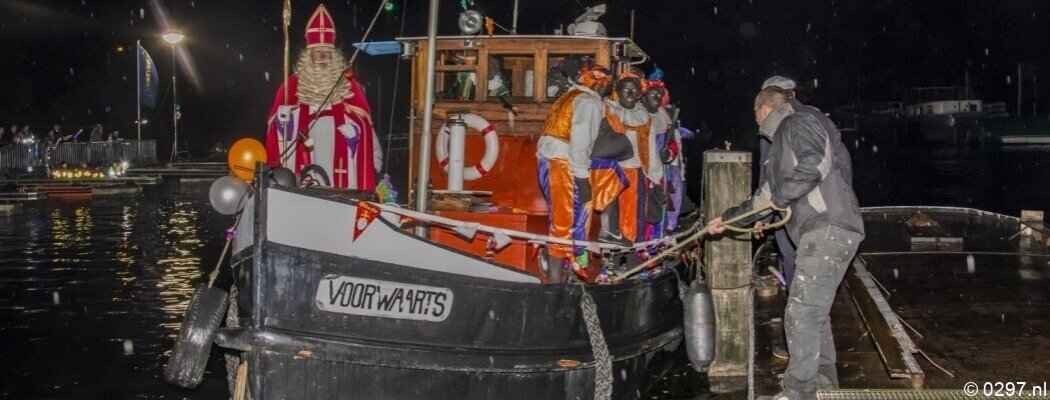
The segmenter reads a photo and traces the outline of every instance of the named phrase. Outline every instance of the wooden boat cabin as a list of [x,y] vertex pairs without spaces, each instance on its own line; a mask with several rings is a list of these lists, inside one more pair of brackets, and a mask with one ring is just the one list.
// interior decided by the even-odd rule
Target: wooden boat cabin
[[[478,116],[494,126],[498,140],[498,154],[492,166],[478,164],[486,153],[486,140],[481,127],[468,127],[465,145],[465,169],[476,169],[478,178],[464,181],[462,190],[492,192],[479,206],[449,206],[448,195],[440,192],[448,187],[448,176],[439,146],[440,140],[430,140],[436,144],[429,149],[419,149],[425,98],[427,39],[423,37],[398,39],[402,46],[402,57],[412,57],[411,105],[414,117],[412,127],[409,187],[414,187],[419,151],[431,151],[430,180],[432,189],[439,192],[430,197],[429,211],[446,217],[498,227],[546,234],[548,227],[547,207],[537,180],[536,144],[549,109],[558,96],[568,89],[568,80],[561,71],[562,62],[568,59],[589,59],[618,73],[647,60],[648,56],[628,38],[515,35],[511,36],[450,36],[436,38],[433,129],[428,134],[438,136],[450,111],[465,110]],[[540,247],[516,240],[500,251],[489,251],[489,236],[479,234],[469,242],[448,229],[432,229],[429,234],[432,240],[481,257],[542,276],[538,259]],[[592,268],[590,274],[597,274],[597,268]]]

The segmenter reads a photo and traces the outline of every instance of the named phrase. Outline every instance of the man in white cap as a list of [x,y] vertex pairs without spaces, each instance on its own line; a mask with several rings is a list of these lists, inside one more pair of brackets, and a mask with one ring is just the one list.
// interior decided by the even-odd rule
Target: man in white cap
[[[797,100],[795,94],[796,82],[792,79],[776,75],[764,80],[761,90],[770,87],[775,87],[784,90],[789,96],[789,102],[796,111],[812,115],[817,119],[828,134],[832,147],[834,162],[848,185],[852,186],[852,174],[851,157],[846,147],[841,140],[841,134],[835,125],[825,114],[815,107],[803,104]],[[796,253],[794,244],[790,241],[785,230],[781,229],[775,232],[775,237],[781,259],[781,263],[785,277],[789,284],[794,274],[795,258]],[[767,138],[760,136],[759,150],[760,156],[760,162],[764,163],[768,158],[768,151],[771,143]],[[778,347],[774,347],[774,355],[785,359],[788,355]],[[763,172],[760,168],[760,179]]]
[[[762,162],[763,175],[754,194],[709,223],[706,231],[717,235],[726,229],[723,222],[768,204],[776,211],[791,209],[793,215],[786,225],[786,230],[799,248],[797,278],[792,281],[785,309],[784,321],[791,358],[783,375],[783,392],[765,399],[780,400],[816,400],[817,389],[838,387],[835,346],[831,329],[830,312],[837,289],[864,236],[864,228],[856,198],[834,159],[834,152],[829,133],[813,115],[795,110],[790,101],[788,92],[778,87],[769,87],[760,91],[755,101],[754,111],[760,134],[772,140],[768,159]],[[738,227],[746,226],[762,217],[757,215],[736,223]]]

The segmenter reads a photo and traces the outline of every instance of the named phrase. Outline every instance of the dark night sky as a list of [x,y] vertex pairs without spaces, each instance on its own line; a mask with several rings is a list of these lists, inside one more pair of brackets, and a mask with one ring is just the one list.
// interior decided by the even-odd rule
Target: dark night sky
[[[674,101],[683,107],[682,119],[690,126],[706,125],[717,135],[749,146],[752,139],[751,101],[762,80],[774,72],[793,76],[803,84],[799,96],[827,111],[845,103],[897,100],[908,86],[962,85],[968,68],[975,92],[986,101],[1007,101],[1012,112],[1016,101],[1017,63],[1047,64],[1047,40],[1050,36],[1050,1],[988,1],[823,0],[819,1],[754,0],[609,1],[609,13],[601,19],[612,35],[628,35],[631,8],[636,10],[635,40],[666,73]],[[179,134],[198,149],[246,135],[263,136],[265,118],[282,75],[280,17],[281,1],[215,0],[141,1],[109,0],[1,0],[0,11],[0,125],[31,123],[38,134],[45,132],[52,121],[62,122],[67,131],[99,121],[120,130],[124,137],[134,136],[135,81],[134,42],[139,38],[159,66],[162,83],[159,110],[142,110],[150,122],[143,137],[169,141],[171,49],[157,37],[164,29],[163,14],[189,37],[181,46],[178,93],[183,110]],[[545,33],[571,21],[595,0],[522,0],[519,33]],[[382,84],[381,132],[385,134],[396,58],[361,55],[357,73],[376,112]],[[339,46],[349,55],[351,41],[359,39],[380,1],[376,0],[328,1],[339,31]],[[406,11],[405,36],[424,35],[427,0],[397,0],[394,11],[380,15],[372,38],[385,41],[398,35],[402,11]],[[292,49],[293,59],[303,45],[302,28],[317,2],[293,1]],[[510,26],[513,0],[476,0],[478,6],[504,26]],[[459,1],[442,1],[441,34],[454,34]],[[1025,77],[1025,111],[1031,113],[1031,99],[1048,98],[1032,91],[1033,81],[1044,82],[1046,68],[1037,68]],[[403,70],[399,97],[403,97],[408,83]],[[403,121],[404,103],[398,105],[397,121]],[[1044,118],[1050,107],[1039,107]]]

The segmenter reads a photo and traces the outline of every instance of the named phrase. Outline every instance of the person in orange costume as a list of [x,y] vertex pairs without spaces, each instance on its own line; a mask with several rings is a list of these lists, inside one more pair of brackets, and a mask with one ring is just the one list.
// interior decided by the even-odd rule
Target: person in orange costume
[[[539,184],[547,202],[550,216],[550,236],[563,239],[586,240],[586,226],[591,210],[591,188],[589,180],[591,161],[591,152],[603,114],[602,93],[612,80],[611,72],[604,66],[583,67],[574,87],[557,99],[550,110],[543,127],[542,135],[537,144]],[[548,282],[562,282],[565,278],[563,271],[566,262],[586,255],[585,249],[559,245],[550,245],[547,250],[548,266]]]
[[624,239],[631,242],[643,241],[641,229],[644,225],[646,190],[647,181],[645,173],[649,168],[651,156],[650,136],[651,126],[650,115],[638,102],[645,90],[642,79],[633,73],[626,72],[621,74],[616,81],[614,93],[615,99],[605,99],[605,119],[613,131],[626,135],[632,145],[633,156],[619,163],[627,179],[626,189],[620,193],[615,204],[607,208],[605,212],[618,214],[620,230]]

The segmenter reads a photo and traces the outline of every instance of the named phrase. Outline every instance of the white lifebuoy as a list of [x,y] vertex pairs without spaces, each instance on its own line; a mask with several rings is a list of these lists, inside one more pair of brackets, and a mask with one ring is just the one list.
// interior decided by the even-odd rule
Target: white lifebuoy
[[[499,147],[498,137],[494,125],[476,114],[470,113],[462,115],[466,126],[479,132],[483,137],[485,144],[485,154],[477,165],[469,166],[464,166],[463,177],[465,181],[475,180],[485,175],[490,171],[498,157]],[[448,159],[450,135],[447,121],[439,130],[435,149],[439,164],[446,173],[448,172]]]

